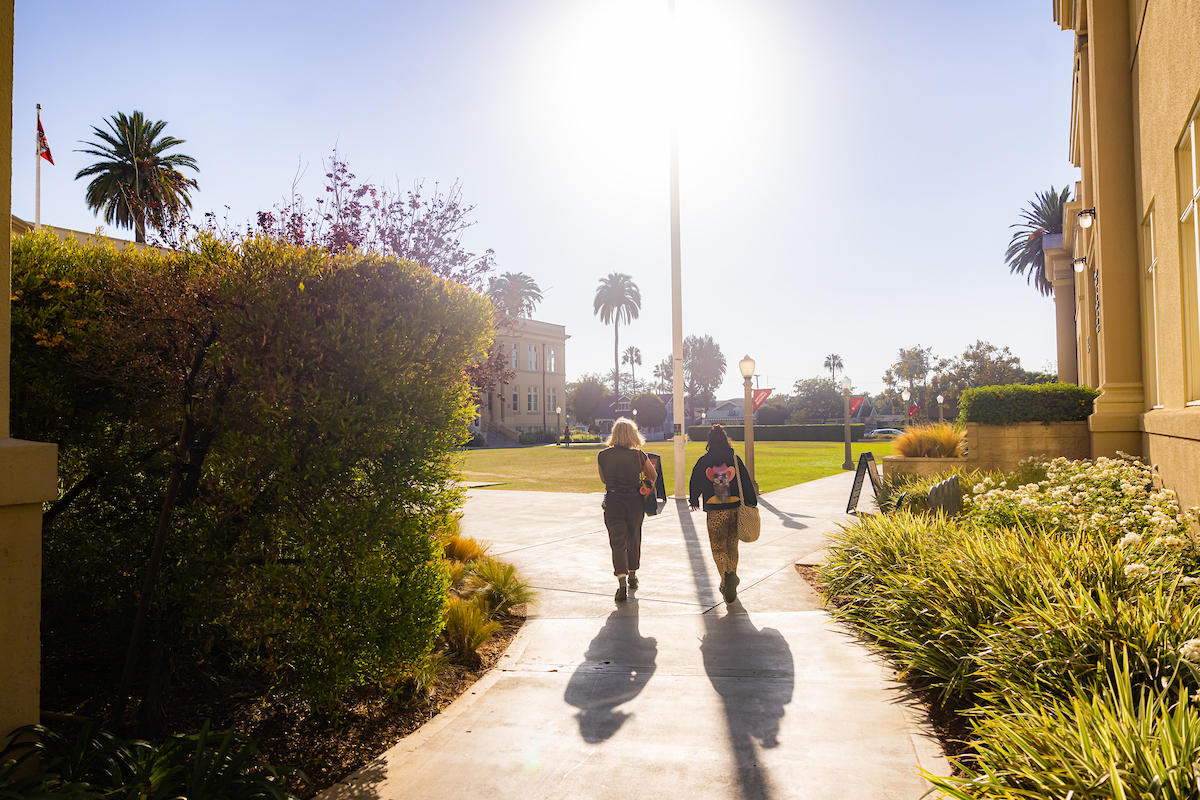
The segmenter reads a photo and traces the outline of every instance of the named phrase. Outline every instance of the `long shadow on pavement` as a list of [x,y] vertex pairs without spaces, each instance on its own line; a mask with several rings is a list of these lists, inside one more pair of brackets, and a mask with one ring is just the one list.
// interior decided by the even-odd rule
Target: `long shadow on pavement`
[[[732,747],[738,767],[738,786],[744,800],[769,800],[770,794],[767,778],[760,766],[755,743],[764,748],[777,748],[780,724],[794,691],[794,660],[784,636],[774,629],[756,627],[736,600],[723,618],[710,613],[702,614],[706,632],[701,645],[705,670],[715,690],[721,695]],[[680,519],[689,554],[707,549],[701,544],[696,524],[686,506],[680,506]],[[691,558],[698,596],[702,602],[711,595],[711,581],[704,565]]]
[[589,645],[584,663],[577,667],[568,684],[564,697],[566,702],[580,709],[576,716],[582,738],[592,744],[603,742],[615,734],[630,715],[617,707],[635,698],[650,680],[656,669],[657,639],[640,635],[637,602],[633,599],[625,609],[614,610]]

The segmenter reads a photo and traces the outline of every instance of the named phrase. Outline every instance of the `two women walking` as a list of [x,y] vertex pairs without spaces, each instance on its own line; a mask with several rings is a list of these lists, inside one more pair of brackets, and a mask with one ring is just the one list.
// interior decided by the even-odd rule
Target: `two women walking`
[[[598,454],[599,475],[605,486],[604,517],[609,536],[614,572],[619,585],[614,599],[622,602],[638,585],[636,571],[640,567],[641,531],[644,513],[639,489],[643,476],[653,484],[658,479],[653,461],[638,449],[646,442],[632,421],[623,418],[616,420],[606,448]],[[737,507],[743,505],[757,507],[757,497],[753,483],[743,462],[736,454],[723,426],[713,425],[710,430],[705,453],[694,466],[689,484],[689,508],[694,511],[703,503],[712,553],[721,578],[720,589],[726,602],[734,602],[739,581],[736,573],[738,560]]]

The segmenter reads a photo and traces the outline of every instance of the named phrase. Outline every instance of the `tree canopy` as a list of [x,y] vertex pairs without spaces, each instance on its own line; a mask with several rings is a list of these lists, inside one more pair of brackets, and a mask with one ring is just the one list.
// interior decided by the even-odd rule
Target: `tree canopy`
[[1031,201],[1028,208],[1020,211],[1021,221],[1009,227],[1016,229],[1006,250],[1005,259],[1010,268],[1010,273],[1025,274],[1027,282],[1034,286],[1044,297],[1053,294],[1053,283],[1046,278],[1043,245],[1043,236],[1062,233],[1063,205],[1070,201],[1070,189],[1066,186],[1058,193],[1052,185],[1048,192],[1038,192],[1035,201]]
[[698,336],[692,335],[685,338],[683,342],[683,359],[685,396],[694,417],[697,404],[706,406],[714,402],[716,389],[722,384],[726,368],[726,359],[719,346],[710,335]]
[[85,196],[87,207],[103,217],[105,223],[134,229],[136,242],[145,242],[147,223],[160,232],[174,223],[182,209],[191,207],[190,191],[197,188],[197,182],[181,173],[183,167],[199,172],[194,158],[181,153],[165,153],[170,149],[185,143],[182,139],[161,135],[167,123],[163,121],[148,122],[141,111],[134,111],[130,116],[120,112],[105,121],[108,131],[93,126],[92,131],[97,141],[89,143],[94,148],[77,151],[102,159],[76,173],[76,179],[95,176],[88,184]]
[[638,318],[641,302],[640,290],[628,274],[613,272],[601,280],[597,288],[594,300],[594,314],[599,315],[603,324],[614,324],[614,360],[613,393],[620,394],[619,379],[620,371],[619,348],[619,326],[622,321],[628,323],[633,319]]

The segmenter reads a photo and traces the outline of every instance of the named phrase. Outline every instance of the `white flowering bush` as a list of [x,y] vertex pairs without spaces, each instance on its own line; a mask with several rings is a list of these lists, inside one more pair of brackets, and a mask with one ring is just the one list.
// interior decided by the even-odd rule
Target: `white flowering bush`
[[[1101,457],[1092,462],[1057,458],[1043,465],[1045,478],[1014,486],[990,476],[976,482],[963,498],[969,516],[987,525],[1004,526],[1020,525],[1093,537],[1105,537],[1117,543],[1130,559],[1124,574],[1132,579],[1156,576],[1167,579],[1191,577],[1188,573],[1200,571],[1200,549],[1190,533],[1191,523],[1198,521],[1197,509],[1181,510],[1174,490],[1154,488],[1151,469],[1136,458],[1122,453],[1115,459]],[[1186,586],[1196,585],[1191,580],[1181,583]]]

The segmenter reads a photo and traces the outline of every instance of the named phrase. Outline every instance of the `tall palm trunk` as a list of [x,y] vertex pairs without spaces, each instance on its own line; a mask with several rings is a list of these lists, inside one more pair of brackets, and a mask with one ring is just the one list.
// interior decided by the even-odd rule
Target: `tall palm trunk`
[[619,316],[614,316],[614,413],[616,409],[616,398],[620,397],[619,385]]

